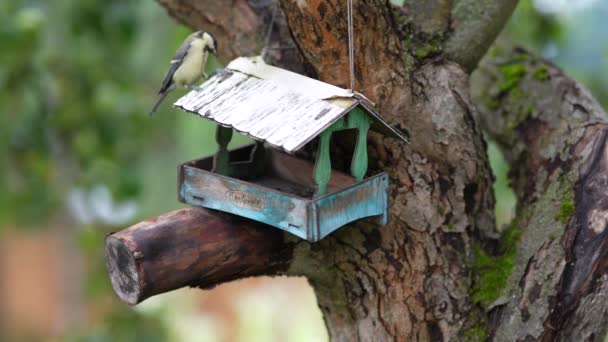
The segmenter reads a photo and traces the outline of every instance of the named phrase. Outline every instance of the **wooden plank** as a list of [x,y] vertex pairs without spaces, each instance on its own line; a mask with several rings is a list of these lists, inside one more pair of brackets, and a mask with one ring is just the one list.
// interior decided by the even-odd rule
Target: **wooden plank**
[[[108,235],[105,241],[105,258],[113,289],[121,300],[131,305],[136,304],[152,296],[187,286],[209,288],[219,283],[232,280],[237,276],[244,277],[275,273],[287,267],[285,256],[291,254],[292,244],[283,243],[284,235],[277,230],[243,219],[239,220],[227,215],[211,210],[195,207],[189,207],[143,221],[124,230]],[[36,267],[22,266],[38,275],[41,271]],[[36,250],[32,255],[48,256],[45,250]],[[30,279],[29,283],[40,291],[40,282],[34,282]],[[44,309],[39,302],[32,311]],[[32,295],[32,300],[39,299]]]
[[[388,217],[388,175],[384,173],[356,183],[354,178],[333,169],[327,186],[328,194],[320,197],[312,197],[316,184],[313,178],[313,166],[310,162],[272,150],[268,157],[267,171],[261,176],[247,181],[227,177],[209,172],[212,166],[209,157],[182,164],[179,190],[180,200],[189,204],[222,211],[268,224],[284,230],[309,241],[316,241],[345,224],[364,217],[379,215],[381,224],[386,224]],[[231,158],[245,160],[239,163],[247,163],[254,152],[252,144],[229,152]],[[342,128],[349,126],[343,123],[335,126]]]
[[[265,80],[270,80],[290,88],[293,91],[320,100],[337,97],[352,99],[354,95],[349,90],[342,88],[301,75],[287,70],[266,64],[260,56],[254,57],[240,57],[230,62],[226,69],[237,71]],[[355,102],[351,100],[351,103]]]
[[367,147],[367,136],[372,120],[368,114],[360,108],[356,106],[349,114],[346,120],[343,118],[335,122],[322,133],[320,138],[315,169],[315,181],[317,185],[317,190],[315,197],[322,196],[327,193],[327,185],[330,180],[331,172],[331,164],[329,147],[330,147],[331,136],[334,132],[347,129],[356,129],[358,133],[357,143],[354,152],[351,164],[351,173],[356,180],[362,181],[367,171],[368,164]]
[[187,166],[184,169],[184,181],[182,187],[183,196],[186,203],[212,209],[223,211],[278,227],[302,238],[306,239],[307,228],[306,211],[308,200],[299,198],[250,183],[214,174]]
[[[316,184],[313,177],[314,171],[314,164],[306,160],[303,160],[291,155],[274,150],[265,150],[266,155],[266,169],[261,175],[271,178],[281,179],[286,183],[293,183],[295,187],[310,189],[314,192],[316,188]],[[232,177],[242,179],[257,184],[268,183],[263,180],[256,180],[255,177],[246,177],[234,168],[240,168],[242,164],[251,163],[252,157],[252,153],[256,153],[254,148],[255,144],[249,144],[229,151],[229,157],[231,161],[238,160],[240,162],[232,163],[233,173]],[[355,179],[349,175],[337,170],[331,170],[331,176],[327,188],[328,192],[337,192],[346,189],[356,183]],[[213,170],[213,156],[198,159],[184,163],[183,165],[197,168],[202,170],[209,171]],[[179,179],[183,179],[182,175]]]
[[347,109],[327,101],[320,100],[297,93],[287,87],[275,82],[262,80],[235,72],[230,72],[226,74],[218,74],[204,84],[201,92],[191,92],[176,102],[175,106],[197,114],[204,118],[211,119],[224,126],[232,128],[257,140],[265,141],[276,148],[292,153],[310,141],[327,127],[346,113]]
[[[268,170],[269,174],[312,189],[316,189],[316,184],[313,177],[314,171],[314,165],[308,161],[300,159],[290,155],[276,151],[271,151],[270,166]],[[327,192],[337,192],[352,186],[356,182],[354,178],[349,175],[336,170],[331,170],[331,175],[330,180],[327,185]]]
[[360,105],[375,120],[372,129],[377,129],[390,136],[407,141],[407,134],[398,130],[381,118],[368,102],[344,89],[278,68],[266,65],[262,60],[257,58],[240,58],[232,62],[224,72],[217,73],[201,85],[201,91],[192,91],[177,101],[174,106],[199,115],[204,118],[213,120],[223,126],[230,127],[257,140],[265,142],[278,149],[293,153],[302,147],[355,107]]

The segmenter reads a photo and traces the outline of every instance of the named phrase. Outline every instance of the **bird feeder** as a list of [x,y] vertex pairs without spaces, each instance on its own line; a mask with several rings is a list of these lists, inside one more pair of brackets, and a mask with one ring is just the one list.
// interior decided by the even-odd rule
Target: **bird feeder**
[[[386,172],[365,178],[368,166],[367,143],[368,130],[372,129],[388,136],[407,142],[406,135],[383,120],[366,99],[353,92],[279,68],[265,64],[260,57],[248,58],[241,57],[233,61],[223,70],[214,74],[196,91],[192,91],[177,101],[173,106],[217,123],[216,140],[219,148],[215,155],[181,164],[179,171],[179,200],[185,203],[226,212],[268,224],[310,241],[318,241],[343,225],[364,217],[377,216],[382,225],[387,224],[389,178]],[[350,175],[331,168],[330,155],[331,136],[335,132],[348,129],[357,129],[357,141],[352,158]],[[315,164],[292,155],[317,137],[319,138]],[[256,143],[229,151],[227,147],[234,130],[253,138]]]

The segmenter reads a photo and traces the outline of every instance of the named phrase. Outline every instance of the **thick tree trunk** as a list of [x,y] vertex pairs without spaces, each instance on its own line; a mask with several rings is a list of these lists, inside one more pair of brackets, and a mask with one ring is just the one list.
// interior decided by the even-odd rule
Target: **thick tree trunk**
[[491,305],[492,319],[490,326],[493,340],[500,341],[556,340],[563,341],[602,341],[608,331],[608,232],[608,116],[583,86],[564,75],[559,69],[518,49],[503,51],[494,51],[500,57],[488,58],[474,77],[474,95],[482,110],[480,120],[490,135],[500,143],[513,168],[512,178],[519,200],[518,215],[512,226],[522,234],[517,245],[513,268],[502,296]]
[[[382,0],[354,1],[356,90],[371,98],[387,120],[410,131],[413,144],[405,146],[391,139],[375,135],[370,136],[371,168],[391,173],[390,224],[381,228],[366,220],[348,226],[318,243],[310,244],[286,235],[274,242],[281,246],[255,245],[265,253],[290,248],[280,269],[269,267],[261,272],[269,274],[305,275],[314,287],[333,341],[399,341],[483,340],[488,331],[495,340],[601,337],[600,325],[606,317],[601,295],[605,292],[603,256],[605,213],[600,185],[605,163],[603,113],[580,88],[552,68],[527,72],[516,81],[518,86],[530,85],[521,93],[537,94],[520,113],[509,80],[492,79],[492,67],[478,79],[499,84],[498,92],[476,98],[490,99],[481,116],[493,137],[500,138],[517,167],[515,177],[521,203],[517,223],[499,243],[493,217],[492,181],[481,131],[476,124],[476,111],[469,98],[469,78],[467,72],[475,67],[511,13],[517,1],[439,0],[408,0],[402,9]],[[270,62],[343,86],[348,84],[346,0],[281,0],[271,40]],[[226,4],[209,0],[158,0],[175,18],[193,27],[208,29],[218,36],[222,59],[226,62],[236,56],[258,54],[276,2],[236,0]],[[534,74],[546,81],[533,83]],[[600,312],[603,318],[589,316]],[[522,232],[516,248],[518,231]],[[489,322],[485,309],[491,312]]]
[[[407,11],[392,7],[385,1],[354,1],[356,89],[377,103],[383,116],[394,124],[410,130],[413,142],[409,147],[379,136],[373,136],[372,168],[388,170],[391,175],[390,225],[380,228],[366,221],[349,226],[314,245],[294,240],[294,255],[287,273],[293,275],[306,275],[314,288],[333,340],[406,340],[457,339],[470,325],[466,318],[479,315],[469,292],[472,279],[468,265],[472,256],[471,241],[497,238],[497,233],[493,224],[491,178],[481,134],[473,119],[474,110],[468,98],[468,76],[459,65],[441,60],[441,45],[453,36],[447,33],[454,25],[442,25],[444,31],[420,36]],[[296,46],[319,79],[341,86],[348,85],[346,1],[280,1],[282,12],[293,38],[274,34],[272,43],[282,46]],[[213,30],[216,22],[231,22],[234,11],[214,12],[201,1],[162,1],[172,14],[196,27],[208,27]],[[199,15],[182,16],[180,8],[201,8]],[[237,51],[233,46],[225,56],[231,58],[240,53],[256,53],[255,49]],[[220,36],[227,37],[237,36],[232,27],[222,26]],[[428,2],[427,13],[432,13],[442,2]],[[241,10],[254,2],[237,1],[234,8]],[[436,45],[424,56],[416,52],[417,47],[428,49],[431,44]],[[248,35],[253,36],[264,24],[252,25]],[[252,13],[268,12],[252,6]],[[416,35],[416,41],[405,47],[411,37]],[[438,21],[450,22],[449,14]],[[464,34],[458,26],[453,34]],[[479,49],[487,48],[488,43],[481,43]]]

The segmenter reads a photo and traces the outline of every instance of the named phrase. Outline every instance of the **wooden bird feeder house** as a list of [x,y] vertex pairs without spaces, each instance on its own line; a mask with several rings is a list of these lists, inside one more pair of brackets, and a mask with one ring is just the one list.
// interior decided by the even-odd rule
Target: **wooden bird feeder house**
[[[347,90],[279,68],[267,65],[260,57],[246,58],[241,57],[233,61],[223,70],[212,76],[200,86],[201,90],[190,92],[175,103],[176,107],[214,121],[219,125],[216,134],[218,150],[215,155],[181,164],[179,171],[179,200],[185,203],[226,212],[268,224],[310,241],[318,241],[343,225],[364,217],[379,216],[381,224],[386,224],[388,217],[388,194],[389,178],[386,172],[365,178],[368,166],[367,137],[369,128],[407,143],[406,135],[393,127],[380,117],[369,101]],[[357,141],[352,158],[350,175],[336,170],[331,170],[330,147],[332,133],[347,129],[357,129]],[[319,136],[315,165],[292,155]],[[233,129],[256,140],[254,144],[228,151],[227,146],[231,139]]]

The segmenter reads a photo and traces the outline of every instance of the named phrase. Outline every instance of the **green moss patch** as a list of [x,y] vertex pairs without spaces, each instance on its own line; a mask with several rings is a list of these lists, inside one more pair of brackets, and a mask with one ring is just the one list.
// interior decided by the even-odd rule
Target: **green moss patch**
[[414,57],[419,61],[429,58],[435,57],[439,55],[443,52],[443,47],[444,43],[448,37],[448,33],[429,33],[418,31],[414,25],[408,21],[406,16],[402,15],[399,11],[395,11],[394,14],[396,19],[398,35],[403,38],[402,43],[403,48],[407,50],[410,55]]
[[464,332],[461,341],[466,342],[482,342],[486,340],[487,334],[487,317],[482,311],[478,309],[474,309],[467,319],[468,322],[472,322],[474,325],[470,328]]
[[564,198],[561,205],[560,206],[560,210],[557,215],[556,213],[555,219],[563,223],[563,224],[567,224],[570,218],[574,215],[575,211],[575,206],[572,198],[571,197],[567,197],[565,198]]
[[501,249],[499,254],[495,256],[490,255],[480,246],[474,246],[475,259],[473,267],[476,277],[473,287],[473,301],[485,307],[488,306],[500,296],[507,283],[508,278],[514,267],[517,248],[517,242],[522,232],[517,228],[517,223],[513,222],[503,234],[500,245]]
[[439,35],[435,35],[431,36],[427,35],[419,35],[420,39],[416,42],[417,46],[415,50],[415,54],[418,59],[422,59],[435,56],[441,53],[443,49],[443,37]]
[[500,66],[499,69],[502,73],[503,79],[499,85],[501,93],[506,93],[510,92],[518,86],[520,82],[527,73],[527,69],[525,65],[518,61],[514,61],[514,62]]
[[543,65],[536,68],[533,72],[533,76],[537,79],[541,81],[545,81],[549,79],[549,76],[548,67]]

